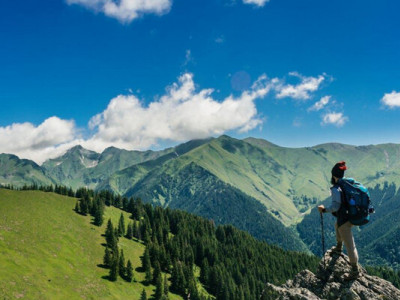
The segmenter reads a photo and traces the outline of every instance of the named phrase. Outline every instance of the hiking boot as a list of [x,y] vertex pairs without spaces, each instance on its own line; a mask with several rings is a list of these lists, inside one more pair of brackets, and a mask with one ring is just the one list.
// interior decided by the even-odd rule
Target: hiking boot
[[353,265],[352,263],[351,267],[351,271],[349,273],[344,279],[348,281],[355,280],[360,277],[361,277],[361,273],[359,269],[358,264]]
[[342,244],[339,244],[339,243],[335,246],[337,247],[332,248],[330,255],[332,256],[337,255],[338,255],[338,256],[342,254],[342,248],[343,250]]

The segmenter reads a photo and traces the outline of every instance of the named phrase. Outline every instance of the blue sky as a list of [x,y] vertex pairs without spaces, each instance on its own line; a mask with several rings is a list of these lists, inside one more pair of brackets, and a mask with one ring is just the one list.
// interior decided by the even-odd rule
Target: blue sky
[[140,7],[135,0],[52,0],[24,1],[1,1],[0,6],[0,152],[11,152],[40,162],[61,153],[70,146],[79,143],[98,152],[110,145],[132,149],[160,148],[186,140],[225,133],[239,138],[255,136],[289,147],[307,146],[328,142],[340,142],[352,144],[373,144],[400,141],[399,125],[400,109],[400,20],[397,16],[400,6],[399,1],[245,0],[145,0]]

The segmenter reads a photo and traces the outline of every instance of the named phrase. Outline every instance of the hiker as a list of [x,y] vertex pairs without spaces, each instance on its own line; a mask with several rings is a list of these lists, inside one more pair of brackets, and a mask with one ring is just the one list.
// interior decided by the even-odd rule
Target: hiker
[[324,205],[319,205],[318,209],[320,213],[332,213],[337,219],[335,226],[337,245],[333,248],[332,253],[339,255],[342,253],[343,243],[345,244],[351,265],[351,271],[345,279],[349,280],[353,280],[359,277],[360,273],[358,266],[358,253],[354,241],[353,235],[351,230],[353,226],[348,219],[346,208],[342,200],[343,193],[337,182],[344,177],[344,172],[347,168],[345,162],[342,161],[335,164],[331,172],[332,175],[331,180],[332,187],[331,188],[332,201],[330,207],[324,207]]

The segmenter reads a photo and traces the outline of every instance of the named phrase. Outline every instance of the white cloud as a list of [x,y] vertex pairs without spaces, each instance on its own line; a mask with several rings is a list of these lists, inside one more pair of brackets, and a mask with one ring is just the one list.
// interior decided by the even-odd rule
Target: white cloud
[[392,93],[386,93],[382,99],[381,100],[382,103],[390,108],[393,108],[400,107],[400,92],[392,91]]
[[[28,158],[40,163],[49,157],[57,155],[60,145],[66,145],[76,139],[78,134],[73,121],[63,120],[57,117],[50,117],[41,124],[37,126],[27,122],[25,123],[17,123],[4,127],[0,127],[0,153],[12,153],[24,158]],[[66,148],[61,150],[61,152],[66,150]]]
[[[88,128],[83,130],[88,131],[89,135],[86,139],[81,138],[79,131],[72,120],[63,120],[57,117],[48,118],[41,124],[37,126],[30,123],[20,123],[0,128],[0,153],[12,153],[24,158],[28,158],[40,163],[49,158],[57,157],[73,146],[79,144],[86,148],[100,152],[109,146],[113,146],[130,150],[141,150],[148,149],[162,141],[173,141],[177,142],[220,135],[229,131],[247,132],[261,125],[264,120],[259,115],[254,101],[264,97],[271,91],[279,92],[282,96],[285,93],[291,98],[306,97],[315,89],[308,87],[307,82],[320,82],[324,79],[301,76],[302,81],[299,85],[293,87],[297,92],[284,92],[290,88],[277,78],[268,79],[266,75],[261,76],[249,87],[236,96],[231,95],[219,101],[213,97],[214,89],[197,89],[192,74],[186,73],[179,77],[179,81],[166,88],[164,95],[147,105],[141,102],[137,96],[130,94],[118,96],[112,99],[104,111],[92,117],[88,123]],[[323,116],[323,124],[333,124],[340,127],[349,119],[341,113],[332,113]]]
[[111,100],[106,110],[91,119],[90,123],[91,127],[95,127],[97,131],[93,137],[85,142],[84,146],[99,151],[110,145],[128,149],[146,149],[155,144],[160,140],[183,141],[196,138],[204,138],[215,135],[219,135],[230,130],[237,130],[241,132],[246,132],[260,125],[262,121],[257,115],[257,111],[254,100],[265,96],[271,90],[271,85],[266,76],[261,76],[253,85],[250,90],[244,92],[238,97],[229,96],[221,102],[212,98],[213,89],[204,89],[196,92],[192,74],[186,73],[179,78],[179,83],[173,84],[159,100],[151,103],[147,106],[143,105],[135,95],[121,95]]
[[251,4],[261,7],[265,5],[265,3],[269,2],[271,0],[243,0],[243,3],[247,4]]
[[314,103],[314,105],[308,108],[308,111],[319,111],[325,107],[325,106],[329,104],[331,97],[332,96],[323,96],[318,102]]
[[111,100],[108,106],[103,112],[92,117],[87,125],[93,133],[86,139],[82,139],[73,121],[63,120],[57,117],[48,118],[41,124],[37,126],[30,123],[19,123],[4,127],[0,127],[0,153],[11,153],[23,158],[31,159],[40,164],[49,158],[53,158],[63,154],[68,149],[79,144],[86,148],[100,152],[109,146],[113,146],[130,150],[136,149],[141,150],[149,148],[162,140],[181,141],[219,135],[232,130],[246,132],[262,124],[263,120],[259,117],[254,101],[265,96],[272,88],[277,79],[269,80],[265,75],[261,76],[249,89],[241,93],[238,97],[230,96],[219,102],[212,97],[213,89],[196,90],[192,74],[186,73],[180,77],[178,82],[167,88],[165,94],[158,100],[145,105],[134,95],[120,95]]
[[325,79],[326,74],[320,75],[317,77],[307,77],[300,74],[296,72],[292,72],[288,75],[299,78],[301,82],[297,85],[287,84],[282,83],[276,86],[277,98],[282,98],[289,97],[295,99],[307,100],[311,97],[309,93],[315,92],[319,88],[321,84]]
[[340,127],[344,125],[348,120],[348,117],[344,116],[343,113],[337,113],[333,112],[335,113],[328,113],[323,116],[323,121],[322,119],[321,125],[334,125],[338,127]]
[[172,4],[172,0],[67,0],[67,4],[76,4],[81,5],[87,8],[96,12],[101,12],[110,17],[118,19],[121,23],[129,23],[142,15],[151,13],[160,15],[169,12]]

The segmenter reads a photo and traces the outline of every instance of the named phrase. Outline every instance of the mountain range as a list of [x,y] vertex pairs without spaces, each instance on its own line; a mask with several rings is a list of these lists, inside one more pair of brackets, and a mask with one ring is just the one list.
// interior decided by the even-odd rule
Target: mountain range
[[[0,184],[60,184],[76,188],[84,186],[96,190],[106,189],[127,197],[140,197],[145,201],[168,207],[183,209],[214,220],[217,224],[230,223],[249,232],[257,237],[290,249],[316,252],[309,239],[315,236],[315,226],[308,228],[304,225],[312,219],[312,224],[317,224],[319,215],[311,212],[316,205],[329,198],[330,170],[337,161],[343,160],[347,162],[348,170],[346,176],[353,177],[372,189],[381,184],[378,189],[384,191],[385,184],[398,184],[400,180],[400,145],[390,144],[355,146],[336,143],[321,144],[313,147],[293,148],[282,147],[261,139],[251,138],[240,140],[224,135],[220,137],[190,141],[177,146],[160,151],[129,151],[112,147],[98,153],[76,146],[57,158],[48,160],[40,166],[29,160],[20,160],[16,156],[4,154],[0,155]],[[382,201],[390,208],[394,203],[393,198]]]

